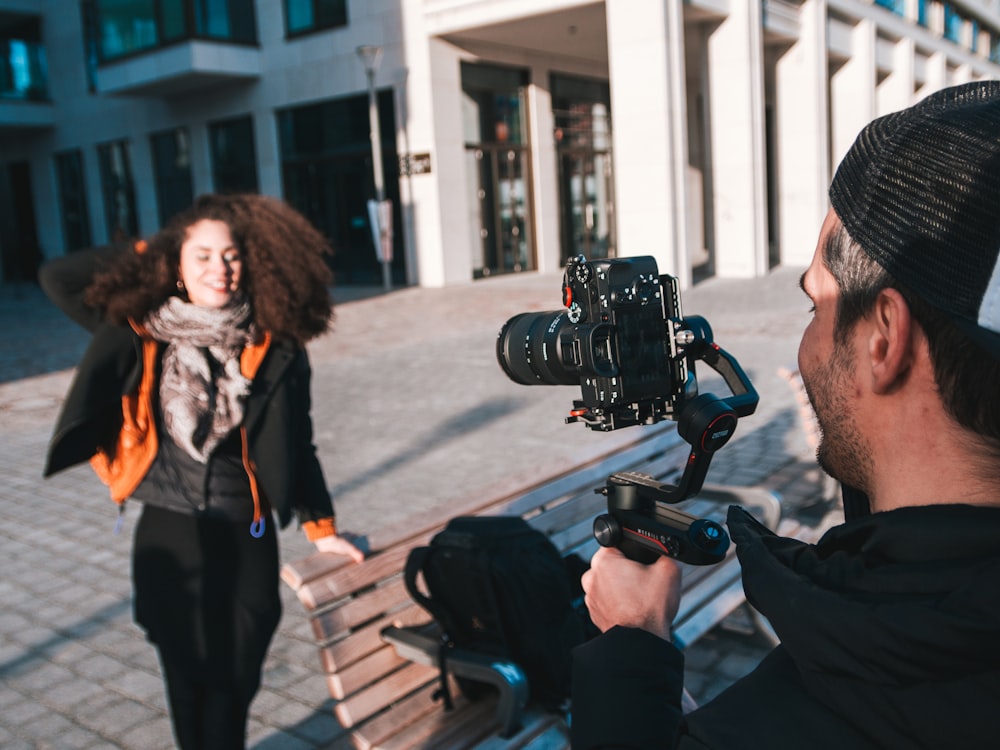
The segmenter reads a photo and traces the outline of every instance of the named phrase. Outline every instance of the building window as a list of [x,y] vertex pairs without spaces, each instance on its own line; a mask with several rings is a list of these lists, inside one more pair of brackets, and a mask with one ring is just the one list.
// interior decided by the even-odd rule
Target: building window
[[944,37],[953,42],[961,44],[962,40],[962,35],[963,19],[953,4],[949,3],[945,3],[943,7],[944,13]]
[[931,0],[917,0],[917,21],[919,25],[925,28],[929,27],[930,10],[929,8]]
[[258,192],[258,181],[254,143],[254,132],[252,116],[245,117],[211,124],[209,130],[214,186],[215,191],[221,193]]
[[92,243],[84,182],[82,153],[79,149],[55,154],[56,170],[65,246],[67,251],[74,251],[89,247]]
[[85,0],[84,7],[85,26],[89,35],[95,35],[97,39],[88,39],[87,49],[95,49],[99,62],[106,62],[186,40],[198,39],[243,44],[256,44],[254,0]]
[[174,130],[153,134],[151,138],[160,223],[161,227],[175,214],[189,207],[193,203],[192,172],[191,174],[189,137],[186,128],[179,128]]
[[134,182],[131,169],[128,141],[118,141],[97,146],[108,235],[112,241],[138,237]]
[[875,3],[880,6],[885,8],[898,15],[903,16],[905,12],[905,0],[875,0]]
[[991,32],[990,37],[990,43],[989,58],[991,62],[1000,64],[1000,33],[996,32]]
[[347,25],[347,5],[346,0],[285,0],[285,15],[287,34],[294,35],[343,26]]
[[37,17],[8,14],[0,14],[0,99],[11,99],[39,101],[48,99],[47,78],[47,67],[44,47],[41,43],[41,23]]
[[[366,202],[375,196],[367,96],[359,95],[301,106],[277,112],[277,121],[281,160],[283,197],[305,215],[331,242],[336,251],[330,262],[338,284],[378,284],[381,279],[381,267],[376,257]],[[393,226],[400,227],[398,162],[394,138],[394,102],[391,88],[377,92],[383,160],[383,180],[386,197],[394,206]],[[395,279],[402,280],[405,268],[400,231],[393,233],[394,245],[392,268]]]

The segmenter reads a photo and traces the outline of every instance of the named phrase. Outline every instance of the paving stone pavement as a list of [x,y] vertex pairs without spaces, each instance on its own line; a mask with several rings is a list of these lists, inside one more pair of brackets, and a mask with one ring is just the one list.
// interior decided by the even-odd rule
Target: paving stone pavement
[[[116,513],[104,489],[85,465],[42,480],[43,457],[56,413],[87,341],[86,333],[62,316],[33,285],[0,285],[0,555],[3,561],[0,593],[0,746],[6,748],[117,748],[148,750],[174,747],[156,657],[131,618],[129,555],[137,508],[129,508],[122,533],[113,534]],[[523,387],[508,381],[495,363],[494,346],[499,325],[517,312],[555,310],[561,301],[559,274],[516,274],[443,289],[333,289],[339,303],[334,330],[310,345],[316,442],[342,528],[363,538],[382,524],[405,522],[409,514],[434,509],[447,519],[451,502],[533,465],[559,467],[572,461],[574,451],[591,441],[625,439],[627,430],[603,435],[562,421],[576,393],[571,387]],[[710,279],[684,293],[685,312],[708,318],[718,343],[739,359],[762,396],[756,415],[741,420],[736,436],[713,460],[708,482],[764,485],[780,492],[786,515],[808,514],[822,481],[802,431],[792,391],[776,369],[792,365],[809,305],[796,287],[800,268],[778,268],[766,277],[750,281]],[[252,707],[248,745],[259,750],[326,748],[340,735],[304,612],[287,587],[282,587],[285,612],[264,669],[263,686]],[[749,628],[747,614],[740,610],[687,651],[688,687],[697,701],[706,701],[756,665],[768,648]],[[292,526],[280,532],[283,560],[305,556],[311,547]],[[703,392],[720,388],[709,371],[698,371]]]

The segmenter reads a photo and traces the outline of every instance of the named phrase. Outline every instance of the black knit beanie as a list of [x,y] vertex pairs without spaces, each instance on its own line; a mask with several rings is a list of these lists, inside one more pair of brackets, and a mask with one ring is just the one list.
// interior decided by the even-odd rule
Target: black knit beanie
[[930,304],[950,314],[958,326],[991,353],[1000,359],[1000,268],[997,261],[1000,250],[1000,81],[982,81],[947,88],[904,110],[874,120],[863,129],[838,168],[829,192],[832,206],[853,240],[901,283]]

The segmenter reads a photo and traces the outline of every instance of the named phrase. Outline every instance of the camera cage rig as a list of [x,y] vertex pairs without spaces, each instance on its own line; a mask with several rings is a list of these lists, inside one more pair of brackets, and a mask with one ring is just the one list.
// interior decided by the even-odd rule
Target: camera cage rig
[[[662,554],[690,564],[703,565],[719,563],[725,557],[730,541],[724,526],[710,519],[699,518],[672,506],[700,492],[714,454],[731,439],[739,418],[753,414],[759,401],[758,394],[738,361],[714,342],[711,327],[702,316],[683,317],[677,278],[661,273],[659,283],[671,361],[679,366],[673,393],[612,409],[593,409],[577,399],[566,423],[581,421],[592,429],[605,431],[635,424],[651,424],[666,419],[676,420],[678,433],[692,447],[678,485],[660,484],[649,475],[637,472],[624,472],[610,475],[605,486],[594,491],[607,496],[607,512],[594,520],[594,536],[602,546],[617,546],[629,558],[649,564]],[[721,376],[733,395],[725,398],[709,393],[698,394],[694,363],[702,361]],[[572,260],[570,265],[586,261],[580,256]]]

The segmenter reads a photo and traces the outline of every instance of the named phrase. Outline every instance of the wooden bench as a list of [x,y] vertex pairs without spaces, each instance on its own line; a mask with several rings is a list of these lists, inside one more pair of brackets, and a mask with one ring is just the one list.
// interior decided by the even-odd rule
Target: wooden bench
[[[402,571],[410,549],[427,543],[448,521],[438,513],[433,517],[417,518],[404,529],[389,529],[372,535],[370,554],[362,564],[352,564],[340,556],[317,553],[282,566],[282,579],[293,588],[308,612],[331,696],[335,699],[334,712],[345,731],[330,747],[359,748],[471,748],[568,747],[568,731],[561,717],[526,706],[510,727],[510,706],[497,705],[503,700],[465,701],[454,688],[455,708],[447,713],[434,697],[440,686],[439,670],[425,656],[427,642],[408,644],[401,634],[420,632],[413,628],[428,622],[430,616],[410,599],[402,580]],[[610,473],[639,470],[665,482],[675,482],[689,450],[669,422],[635,429],[631,440],[617,440],[606,450],[596,449],[576,466],[554,477],[521,477],[464,502],[448,505],[449,516],[476,514],[519,515],[546,533],[564,554],[575,552],[587,560],[598,547],[591,532],[594,517],[606,510],[606,498],[594,490],[603,487]],[[686,566],[681,610],[674,624],[676,645],[684,649],[745,602],[738,563],[731,547],[727,559],[714,566]],[[722,520],[730,503],[745,506],[772,529],[778,527],[781,504],[771,492],[756,488],[706,486],[697,497],[678,506],[693,514]],[[516,691],[505,699],[519,705],[523,697]]]

